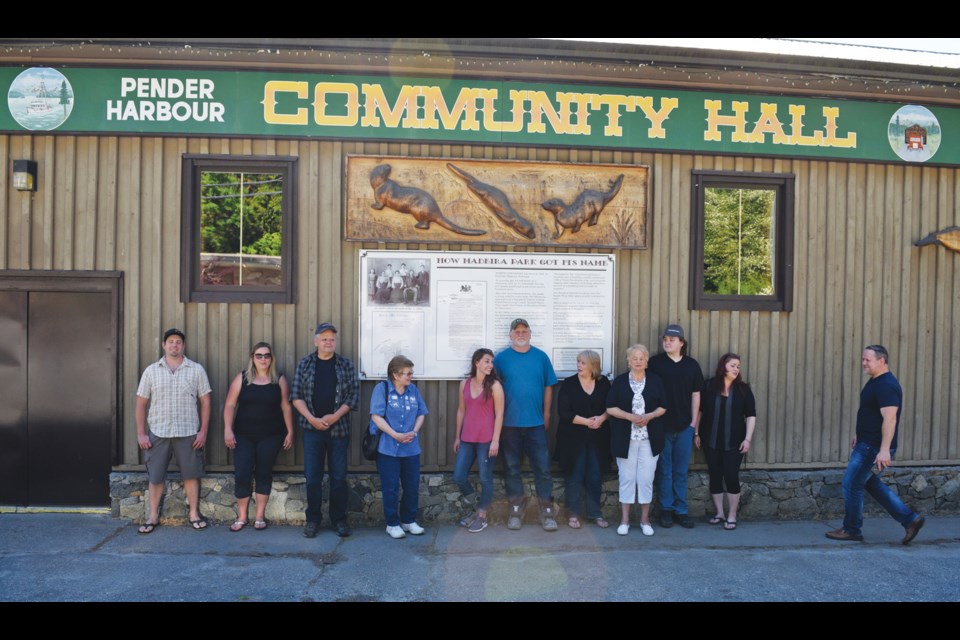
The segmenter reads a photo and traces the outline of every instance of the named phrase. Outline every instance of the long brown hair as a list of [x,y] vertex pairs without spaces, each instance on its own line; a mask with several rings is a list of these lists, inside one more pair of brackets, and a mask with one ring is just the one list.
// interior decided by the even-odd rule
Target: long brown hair
[[[493,351],[487,348],[479,348],[473,354],[471,358],[471,367],[468,377],[469,381],[476,377],[477,373],[477,364],[484,356],[488,355],[494,357]],[[491,396],[494,383],[500,381],[495,368],[485,378],[483,382],[483,396],[484,400],[488,400]]]
[[[737,354],[729,352],[721,356],[718,362],[713,379],[710,384],[710,390],[715,393],[721,393],[724,388],[727,363],[734,359],[742,361],[742,358]],[[748,388],[748,384],[743,380],[739,371],[737,376],[733,381],[730,388],[739,391],[743,391]]]

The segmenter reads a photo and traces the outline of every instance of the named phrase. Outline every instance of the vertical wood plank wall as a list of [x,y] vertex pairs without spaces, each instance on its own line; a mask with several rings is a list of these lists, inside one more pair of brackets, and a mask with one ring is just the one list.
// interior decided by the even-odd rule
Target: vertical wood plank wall
[[[9,176],[13,159],[30,158],[39,161],[39,191],[33,195],[12,190],[7,179],[0,181],[0,269],[124,270],[122,465],[139,464],[132,402],[142,368],[160,356],[158,340],[163,328],[178,326],[187,333],[187,353],[206,367],[214,389],[214,410],[207,460],[213,468],[233,463],[222,441],[221,407],[230,378],[245,365],[250,345],[261,339],[272,342],[282,369],[292,373],[299,358],[312,350],[312,332],[317,320],[331,320],[340,327],[340,351],[355,360],[358,350],[358,250],[363,249],[502,251],[504,246],[429,245],[412,243],[360,244],[342,241],[342,166],[346,153],[601,163],[645,164],[651,166],[650,251],[617,251],[617,351],[639,340],[658,352],[658,331],[669,322],[683,323],[694,355],[708,376],[723,351],[738,351],[758,399],[758,429],[749,461],[752,467],[771,468],[831,466],[845,463],[863,377],[859,362],[863,344],[885,343],[905,392],[898,460],[915,463],[960,463],[960,256],[938,247],[914,248],[911,242],[935,230],[960,223],[960,169],[934,167],[634,152],[427,144],[157,137],[0,135],[0,168]],[[179,302],[181,156],[185,154],[291,155],[299,158],[299,192],[297,196],[297,305],[184,303]],[[788,313],[687,310],[691,172],[694,168],[796,174],[794,312]],[[431,412],[424,434],[424,470],[450,469],[456,382],[426,381],[420,383]],[[302,465],[300,445],[280,455],[280,466]],[[356,437],[350,455],[351,469],[373,469],[360,456]],[[365,410],[353,417],[355,434],[367,424]],[[367,407],[373,383],[363,384],[362,406]]]

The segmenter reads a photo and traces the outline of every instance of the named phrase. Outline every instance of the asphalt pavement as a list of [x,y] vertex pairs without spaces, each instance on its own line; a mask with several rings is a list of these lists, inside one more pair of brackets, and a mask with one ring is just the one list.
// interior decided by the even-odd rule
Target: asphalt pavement
[[380,528],[359,528],[343,540],[327,527],[314,539],[303,538],[301,527],[275,525],[262,532],[249,527],[235,534],[222,524],[197,532],[186,526],[163,525],[150,535],[141,535],[130,521],[94,513],[0,513],[0,601],[9,602],[244,602],[502,602],[525,601],[597,602],[609,601],[956,602],[960,600],[960,516],[928,517],[926,526],[911,545],[900,545],[903,529],[889,517],[867,518],[864,527],[865,542],[834,542],[824,537],[839,521],[744,521],[734,532],[699,522],[694,529],[656,527],[655,536],[645,538],[635,524],[626,536],[585,523],[581,530],[572,530],[562,521],[558,532],[546,532],[532,523],[515,532],[498,525],[476,534],[452,525],[427,526],[425,534],[394,541]]

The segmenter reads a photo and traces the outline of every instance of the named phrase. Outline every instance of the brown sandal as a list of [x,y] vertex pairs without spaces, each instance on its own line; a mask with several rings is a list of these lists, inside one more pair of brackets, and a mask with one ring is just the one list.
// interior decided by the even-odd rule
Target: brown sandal
[[577,516],[571,516],[568,520],[568,527],[575,529],[580,529],[583,525]]
[[603,517],[599,517],[595,519],[595,521],[596,525],[601,528],[607,528],[610,526],[608,521],[606,521]]

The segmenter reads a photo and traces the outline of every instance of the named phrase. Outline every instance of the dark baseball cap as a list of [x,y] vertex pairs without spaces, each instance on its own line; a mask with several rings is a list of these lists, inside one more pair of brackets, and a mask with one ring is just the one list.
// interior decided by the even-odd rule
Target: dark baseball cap
[[516,329],[518,325],[523,325],[530,329],[530,325],[525,319],[521,318],[517,318],[513,320],[510,326],[511,331]]
[[325,322],[317,325],[315,335],[322,333],[326,331],[333,331],[334,333],[338,333],[336,326],[329,322]]
[[173,335],[180,336],[181,340],[185,341],[185,334],[180,330],[176,328],[170,328],[164,332],[162,342],[165,343],[168,338]]
[[681,339],[685,339],[683,328],[678,324],[669,324],[663,333],[662,337],[672,336],[677,337]]

